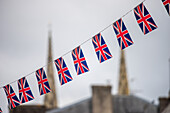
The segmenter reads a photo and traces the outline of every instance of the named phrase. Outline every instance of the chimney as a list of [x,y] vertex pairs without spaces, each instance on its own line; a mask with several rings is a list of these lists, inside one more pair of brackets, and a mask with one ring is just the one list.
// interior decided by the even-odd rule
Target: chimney
[[92,86],[92,113],[113,113],[112,110],[112,99],[111,90],[111,86]]

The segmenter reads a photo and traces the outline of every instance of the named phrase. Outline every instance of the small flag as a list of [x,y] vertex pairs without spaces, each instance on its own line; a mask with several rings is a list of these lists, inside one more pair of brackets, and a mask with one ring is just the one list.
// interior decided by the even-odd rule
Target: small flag
[[72,51],[72,56],[74,63],[74,64],[77,74],[78,75],[89,71],[89,69],[86,61],[83,53],[81,48],[80,47],[80,46],[76,48]]
[[143,33],[146,34],[157,28],[157,26],[151,16],[146,8],[142,2],[140,5],[139,5],[135,8],[134,9],[134,14],[136,18],[137,22],[139,25]]
[[7,96],[9,107],[10,109],[14,108],[19,105],[20,105],[20,102],[13,89],[12,86],[10,86],[9,84],[3,87],[5,92]]
[[34,97],[32,93],[28,83],[25,77],[22,78],[18,80],[19,95],[20,102],[23,103],[30,101],[34,99]]
[[113,24],[113,28],[116,34],[119,45],[121,47],[121,51],[122,50],[127,47],[133,44],[133,42],[131,38],[125,25],[122,19],[120,19],[114,23]]
[[41,68],[36,71],[36,76],[38,83],[40,95],[42,95],[50,92],[51,90],[51,89],[49,85],[47,77],[43,68]]
[[2,113],[1,107],[0,109],[0,113]]
[[170,0],[162,0],[163,4],[165,7],[170,17]]
[[92,38],[92,42],[94,46],[97,57],[100,63],[101,63],[111,58],[112,58],[112,56],[107,46],[107,45],[104,40],[101,34],[102,33],[100,33],[96,35]]
[[55,64],[58,72],[59,80],[61,84],[62,85],[68,82],[72,81],[73,78],[72,77],[70,73],[64,60],[61,56],[60,59],[59,57],[56,61],[55,59]]

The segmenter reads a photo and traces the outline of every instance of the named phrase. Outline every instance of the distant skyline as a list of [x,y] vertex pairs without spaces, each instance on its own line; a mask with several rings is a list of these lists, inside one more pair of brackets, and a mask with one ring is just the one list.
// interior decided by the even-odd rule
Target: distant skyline
[[[140,0],[122,0],[118,1],[108,0],[94,0],[92,1],[88,0],[84,1],[74,0],[63,0],[65,1],[47,0],[42,1],[40,0],[35,1],[17,0],[14,1],[2,0],[0,2],[0,51],[0,60],[0,87],[4,86],[13,81],[17,80],[47,64],[48,46],[48,39],[49,23],[51,23],[53,52],[53,58],[54,60],[60,57],[70,51],[98,33],[106,27],[117,20],[140,3]],[[134,43],[133,45],[125,49],[126,64],[130,91],[133,94],[150,102],[154,101],[158,104],[158,97],[163,96],[168,96],[169,86],[169,70],[170,48],[169,28],[170,24],[169,20],[169,16],[163,5],[161,0],[146,0],[144,4],[154,20],[158,28],[150,33],[144,35],[138,25],[135,18],[133,11],[124,17],[123,20]],[[100,64],[96,56],[91,40],[88,41],[81,46],[83,52],[90,70],[90,71],[79,76],[77,76],[72,59],[71,53],[69,53],[63,57],[74,80],[62,86],[61,86],[58,79],[57,71],[54,64],[55,78],[59,107],[63,107],[87,98],[91,97],[91,85],[107,85],[109,80],[112,87],[112,94],[118,94],[118,89],[120,54],[120,50],[115,33],[112,26],[109,26],[106,30],[101,33],[105,40],[113,57],[107,61]],[[42,104],[44,97],[39,95],[37,81],[33,72],[27,79],[35,98],[34,100],[25,104]],[[0,92],[0,106],[5,113],[7,112],[7,99],[4,91],[1,87]],[[12,85],[18,97],[18,87],[16,81],[10,85]],[[45,71],[47,72],[47,68],[45,67]]]

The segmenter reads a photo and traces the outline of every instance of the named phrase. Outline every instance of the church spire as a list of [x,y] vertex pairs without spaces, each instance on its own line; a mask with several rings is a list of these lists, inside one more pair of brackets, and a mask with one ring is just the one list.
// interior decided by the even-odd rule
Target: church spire
[[49,42],[48,49],[48,62],[47,71],[47,75],[50,87],[52,91],[49,93],[45,95],[44,104],[46,108],[47,109],[51,109],[59,107],[57,105],[57,98],[55,86],[56,85],[54,79],[53,63],[48,63],[51,62],[52,62],[53,58],[52,57],[52,41],[51,37],[52,39],[52,33],[50,28],[48,35],[48,39],[49,37],[48,42]]
[[129,95],[129,90],[128,81],[126,69],[125,59],[124,52],[125,51],[121,50],[121,54],[120,65],[119,80],[119,84],[118,93],[120,95]]

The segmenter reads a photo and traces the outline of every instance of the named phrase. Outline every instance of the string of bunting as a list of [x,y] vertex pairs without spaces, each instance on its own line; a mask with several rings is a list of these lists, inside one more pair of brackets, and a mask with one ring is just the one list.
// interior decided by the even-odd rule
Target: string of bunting
[[[149,12],[146,8],[144,4],[145,0],[141,2],[141,3],[121,17],[118,20],[111,24],[106,27],[93,37],[85,41],[77,47],[74,49],[64,54],[59,58],[55,60],[54,59],[54,63],[58,72],[58,74],[59,80],[61,85],[65,84],[73,80],[65,61],[64,61],[63,57],[71,52],[73,61],[74,63],[75,70],[78,76],[79,75],[85,73],[89,71],[89,68],[82,50],[80,46],[91,40],[94,47],[94,51],[96,52],[97,58],[99,62],[100,63],[104,62],[109,59],[113,57],[101,33],[107,29],[111,26],[113,27],[113,31],[115,32],[119,45],[121,49],[122,50],[130,46],[134,43],[124,23],[122,18],[128,14],[132,11],[134,12],[134,15],[139,26],[144,35],[145,35],[154,30],[158,28],[156,24],[151,16]],[[50,63],[53,63],[53,60],[41,68],[35,71],[34,71],[18,80],[16,80],[6,85],[7,86],[0,87],[0,89],[3,88],[6,94],[9,106],[10,109],[14,108],[19,105],[23,103],[25,103],[34,99],[34,97],[27,80],[26,77],[34,73],[35,73],[37,79],[39,91],[40,95],[43,95],[51,91],[51,90],[44,68],[45,67]],[[10,84],[14,83],[15,82],[19,83],[18,84],[19,94],[19,98],[18,98]],[[170,17],[170,1],[168,0],[162,0],[162,2],[166,9]],[[1,107],[0,109],[0,113],[2,113]]]

